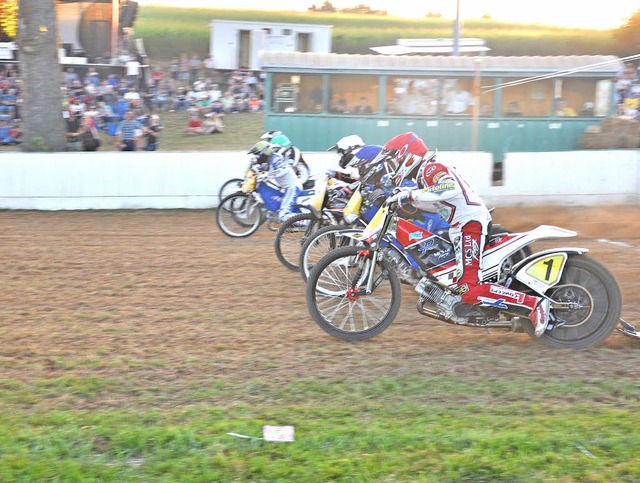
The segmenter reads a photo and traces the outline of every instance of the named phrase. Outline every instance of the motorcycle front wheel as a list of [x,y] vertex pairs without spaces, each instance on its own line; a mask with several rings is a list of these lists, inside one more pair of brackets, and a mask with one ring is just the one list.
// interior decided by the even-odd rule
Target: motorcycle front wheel
[[[326,332],[332,336],[349,341],[355,341],[369,339],[383,332],[394,320],[400,308],[401,300],[401,286],[397,275],[384,260],[377,262],[372,274],[370,270],[373,261],[370,255],[361,254],[361,248],[349,246],[333,250],[316,263],[310,273],[307,281],[306,298],[308,308],[315,322]],[[374,277],[372,293],[364,294],[370,275]]]
[[[559,326],[544,333],[539,340],[554,347],[578,349],[596,346],[603,342],[614,330],[620,319],[622,303],[620,289],[615,279],[605,267],[598,262],[583,255],[573,256],[568,260],[559,283],[548,291],[546,295],[554,301],[572,305],[571,307],[551,309],[556,320],[551,322]],[[532,324],[525,324],[525,330],[533,336]]]
[[216,222],[221,231],[226,235],[235,238],[240,238],[249,236],[256,232],[263,220],[263,216],[260,204],[253,196],[242,193],[234,193],[223,199],[216,210]]

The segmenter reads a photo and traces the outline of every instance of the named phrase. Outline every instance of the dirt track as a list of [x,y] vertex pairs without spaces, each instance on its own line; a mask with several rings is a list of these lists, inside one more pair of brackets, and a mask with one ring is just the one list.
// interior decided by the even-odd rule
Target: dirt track
[[[244,240],[227,239],[215,226],[213,211],[142,211],[31,212],[0,211],[0,323],[0,360],[5,378],[22,380],[97,373],[118,382],[118,389],[91,402],[73,399],[73,404],[121,405],[138,388],[161,387],[161,393],[141,404],[188,404],[182,397],[184,388],[217,380],[237,381],[266,377],[273,383],[295,377],[349,374],[442,374],[464,371],[484,377],[542,374],[551,368],[558,377],[588,377],[613,376],[635,379],[640,362],[640,341],[615,332],[601,348],[578,351],[561,351],[534,344],[527,335],[453,326],[420,316],[414,309],[415,294],[403,285],[404,303],[398,318],[385,333],[367,342],[352,344],[329,337],[316,326],[306,310],[303,285],[299,274],[286,270],[275,258],[272,245],[273,233],[262,227],[256,235]],[[560,240],[562,246],[581,246],[591,249],[591,255],[605,264],[619,281],[623,296],[623,317],[640,327],[640,207],[612,207],[600,209],[547,207],[497,209],[494,220],[514,230],[527,230],[544,223],[579,231],[579,238]]]

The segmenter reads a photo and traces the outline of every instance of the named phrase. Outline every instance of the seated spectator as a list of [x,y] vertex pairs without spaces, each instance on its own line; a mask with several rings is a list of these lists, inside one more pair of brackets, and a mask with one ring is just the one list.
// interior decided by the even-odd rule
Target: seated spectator
[[174,106],[173,106],[175,110],[181,112],[186,111],[189,107],[189,101],[188,101],[186,88],[181,86],[177,89],[174,102]]
[[0,145],[13,145],[21,143],[22,133],[21,129],[19,127],[12,125],[6,120],[0,120]]
[[221,133],[224,131],[224,127],[221,115],[217,115],[213,113],[205,114],[205,119],[202,126],[202,134],[208,134]]
[[248,109],[252,112],[258,112],[262,110],[263,106],[263,100],[259,99],[257,95],[253,94],[252,95],[251,94],[247,103]]
[[186,134],[191,135],[198,135],[203,134],[203,123],[199,116],[199,112],[197,108],[190,108],[189,111],[189,119],[187,123]]
[[578,116],[574,109],[568,106],[564,97],[556,99],[557,106],[556,115],[559,116],[573,117]]
[[352,113],[355,114],[372,114],[373,112],[371,105],[370,105],[366,96],[361,96],[359,100],[359,103],[353,108]]

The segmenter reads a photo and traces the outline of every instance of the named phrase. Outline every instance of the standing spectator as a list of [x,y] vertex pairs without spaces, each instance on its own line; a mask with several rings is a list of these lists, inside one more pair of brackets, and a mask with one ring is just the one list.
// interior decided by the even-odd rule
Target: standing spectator
[[139,121],[135,119],[135,113],[132,109],[125,112],[125,119],[118,124],[116,135],[120,143],[120,147],[121,151],[136,151],[138,141],[142,134],[142,125]]
[[201,65],[201,61],[196,54],[193,54],[189,62],[190,84],[192,85],[198,80],[200,72]]
[[169,71],[171,80],[175,81],[176,83],[179,79],[180,63],[178,58],[173,58],[169,66]]
[[213,78],[216,72],[214,71],[216,70],[215,63],[213,56],[214,55],[210,55],[204,60],[204,65],[207,77]]
[[66,127],[67,149],[69,151],[82,151],[81,129],[79,115],[76,110],[71,107],[66,111]]
[[141,65],[138,59],[134,56],[130,56],[126,64],[126,73],[128,81],[130,85],[137,89],[139,88],[139,77],[140,73]]
[[82,151],[96,151],[101,144],[100,136],[95,124],[94,119],[89,116],[85,114],[82,120],[80,130],[80,137],[82,144]]
[[179,80],[182,86],[186,86],[189,80],[189,60],[186,54],[182,54],[179,64]]
[[152,114],[149,119],[148,125],[144,127],[143,131],[145,143],[144,151],[156,151],[159,146],[159,138],[160,132],[163,128],[160,123],[159,116],[155,114]]

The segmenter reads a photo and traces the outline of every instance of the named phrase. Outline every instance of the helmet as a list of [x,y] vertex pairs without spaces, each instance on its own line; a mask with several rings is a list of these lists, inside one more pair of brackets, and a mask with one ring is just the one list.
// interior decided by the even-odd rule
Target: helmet
[[282,134],[282,132],[277,130],[272,130],[262,134],[260,137],[260,139],[269,141],[275,136]]
[[439,179],[435,177],[434,173],[436,170],[438,165],[432,163],[435,159],[435,152],[428,157],[421,163],[417,173],[416,182],[418,188],[423,189],[427,188],[430,185],[429,180],[436,181]]
[[351,135],[342,138],[334,145],[327,150],[330,151],[336,149],[337,153],[341,155],[339,162],[339,166],[345,169],[354,158],[354,150],[363,146],[364,146],[364,141],[358,135]]
[[271,138],[270,143],[273,145],[281,147],[282,149],[286,149],[292,146],[292,143],[287,136],[281,133],[276,135]]
[[261,140],[256,143],[248,152],[248,154],[253,154],[257,156],[268,156],[272,154],[274,150],[273,146],[267,141]]
[[407,132],[391,139],[384,145],[384,149],[387,153],[388,159],[394,158],[397,167],[395,171],[396,175],[394,179],[394,184],[399,187],[403,180],[412,178],[416,176],[420,165],[420,161],[427,155],[428,149],[424,142],[413,132]]
[[326,151],[337,150],[338,154],[342,154],[348,150],[352,150],[356,147],[360,147],[365,145],[365,144],[361,137],[356,135],[350,135],[340,139],[337,143],[328,149]]

